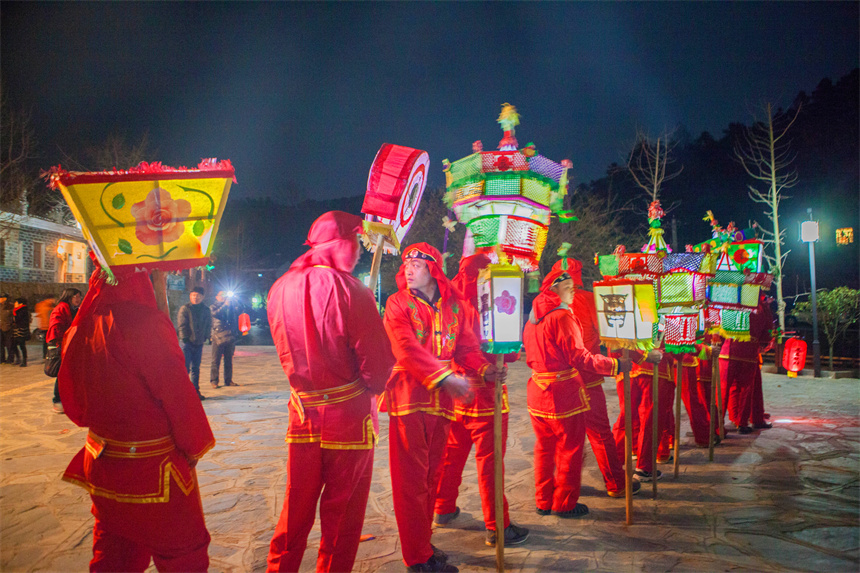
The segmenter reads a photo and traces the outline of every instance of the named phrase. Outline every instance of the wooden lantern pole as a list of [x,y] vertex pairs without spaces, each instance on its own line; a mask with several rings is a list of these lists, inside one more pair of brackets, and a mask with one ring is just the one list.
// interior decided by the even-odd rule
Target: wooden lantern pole
[[496,537],[496,568],[499,573],[504,571],[504,483],[503,451],[502,418],[502,408],[503,388],[501,379],[504,366],[504,354],[498,354],[496,358],[496,368],[497,372],[495,382],[494,405],[494,493]]
[[656,499],[658,487],[657,482],[657,453],[659,445],[659,363],[653,365],[652,386],[653,405],[652,420],[652,449],[651,453],[652,469],[652,488],[653,498]]
[[711,385],[712,383],[710,402],[711,400],[709,431],[709,461],[714,461],[715,428],[716,418],[718,410],[717,403],[717,389],[719,382],[717,357],[712,352],[711,359]]
[[376,242],[376,248],[373,256],[370,274],[369,287],[372,292],[375,292],[375,286],[379,274],[385,238],[381,232],[377,237]]
[[[632,522],[633,497],[632,490],[633,473],[632,450],[632,425],[631,382],[630,371],[623,372],[625,415],[625,458],[626,462],[625,471],[626,524],[631,526]],[[625,348],[622,354],[623,358],[626,362],[630,362],[630,354],[629,350]]]
[[683,364],[683,354],[677,365],[676,380],[675,411],[675,422],[674,445],[674,478],[677,480],[679,473],[679,445],[680,437],[681,403],[681,399]]
[[724,421],[725,415],[723,407],[723,400],[719,367],[719,358],[718,353],[713,353],[712,360],[714,365],[713,370],[713,375],[714,383],[716,386],[716,401],[718,417],[718,431],[721,439],[725,439],[725,432]]

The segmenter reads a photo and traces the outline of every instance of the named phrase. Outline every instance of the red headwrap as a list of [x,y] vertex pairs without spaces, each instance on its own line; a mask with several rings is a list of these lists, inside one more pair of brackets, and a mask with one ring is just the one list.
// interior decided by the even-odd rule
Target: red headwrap
[[330,211],[320,216],[311,226],[306,243],[310,248],[306,253],[295,260],[289,270],[301,269],[318,265],[331,267],[344,272],[352,272],[359,253],[359,247],[356,237],[362,230],[362,219],[355,215],[339,211]]
[[533,303],[533,310],[538,321],[549,312],[561,305],[561,300],[559,296],[551,290],[552,285],[565,274],[569,275],[576,285],[581,286],[581,271],[582,265],[578,260],[568,258],[557,261],[542,282],[540,294],[536,297]]
[[474,255],[463,257],[461,258],[458,273],[451,282],[460,293],[464,300],[469,302],[477,311],[478,307],[477,280],[479,272],[490,264],[490,258],[485,254],[479,253]]
[[[405,263],[406,259],[417,258],[426,262],[428,266],[431,276],[436,280],[440,295],[441,301],[447,301],[450,296],[458,296],[458,292],[442,270],[442,255],[437,249],[426,243],[422,242],[407,246],[402,253],[402,259]],[[404,265],[402,264],[396,276],[396,282],[399,289],[403,290],[407,288],[404,270]]]

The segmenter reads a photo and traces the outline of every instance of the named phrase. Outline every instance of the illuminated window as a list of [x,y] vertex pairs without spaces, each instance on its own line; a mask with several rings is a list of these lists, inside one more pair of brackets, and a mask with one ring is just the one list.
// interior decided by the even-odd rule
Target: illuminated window
[[853,243],[854,240],[853,235],[853,228],[851,227],[836,229],[836,241],[837,245],[845,245]]

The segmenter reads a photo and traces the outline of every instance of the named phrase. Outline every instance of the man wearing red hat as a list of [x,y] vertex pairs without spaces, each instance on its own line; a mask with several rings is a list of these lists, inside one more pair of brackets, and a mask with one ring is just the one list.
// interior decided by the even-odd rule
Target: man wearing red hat
[[381,394],[395,361],[371,291],[351,275],[360,255],[357,235],[363,229],[360,217],[335,210],[321,215],[310,228],[307,243],[310,247],[271,288],[268,298],[268,316],[274,341],[291,389],[289,405],[287,484],[283,508],[270,545],[267,571],[298,571],[319,502],[321,526],[321,538],[316,571],[351,571],[358,548],[372,476],[373,450],[377,438],[378,426],[374,394]]
[[[602,386],[605,380],[602,374],[582,370],[581,375],[587,395],[590,408],[584,415],[587,436],[610,497],[623,497],[625,493],[625,475],[609,420],[605,393]],[[583,289],[582,272],[582,263],[574,259],[567,259],[567,270],[573,281],[575,290],[573,303],[570,308],[581,329],[584,347],[592,354],[601,354],[597,312],[593,292]],[[633,483],[633,494],[638,493],[641,486],[637,481]]]
[[601,375],[613,375],[630,369],[630,362],[591,353],[585,348],[579,323],[568,309],[574,303],[574,284],[569,272],[565,268],[567,260],[558,261],[544,280],[525,327],[523,340],[529,366],[533,372],[528,382],[528,407],[536,436],[535,455],[536,510],[539,515],[554,514],[568,519],[588,515],[588,507],[578,502],[581,482],[581,468],[586,425],[584,413],[590,409],[581,371]]
[[[495,546],[496,527],[495,514],[494,437],[494,420],[495,384],[484,381],[481,377],[470,376],[457,365],[457,373],[466,376],[475,395],[475,401],[468,406],[455,401],[455,419],[452,423],[444,455],[435,506],[434,525],[445,526],[460,514],[456,504],[462,473],[473,444],[476,450],[475,455],[478,471],[478,481],[485,525],[487,532],[486,545]],[[467,303],[464,308],[469,327],[475,334],[476,338],[480,340],[480,318],[478,312],[477,280],[479,272],[491,262],[485,253],[461,258],[459,271],[452,282]],[[529,533],[528,529],[512,524],[509,517],[507,499],[504,497],[504,516],[505,546],[519,545],[527,540]],[[508,404],[507,387],[503,385],[502,412],[502,452],[504,456],[507,433],[509,408]],[[512,362],[519,358],[517,354],[505,355],[505,362]],[[493,363],[495,356],[484,353],[486,360]]]
[[484,382],[494,382],[497,374],[494,366],[485,360],[480,350],[480,343],[468,321],[464,302],[442,270],[442,257],[438,250],[423,242],[407,247],[403,253],[403,263],[396,278],[400,290],[387,300],[384,322],[397,361],[387,385],[382,406],[389,414],[390,468],[394,508],[404,561],[410,571],[459,571],[447,562],[447,556],[429,543],[442,458],[451,422],[455,419],[454,399],[469,399],[470,383],[453,369],[460,367],[468,376],[483,377]]
[[63,341],[63,359],[58,378],[59,390],[66,415],[77,425],[89,428],[86,442],[64,472],[63,479],[86,489],[90,493],[94,518],[92,571],[145,571],[152,560],[159,571],[207,572],[210,537],[206,528],[195,470],[196,463],[215,443],[208,420],[185,367],[185,362],[171,320],[159,307],[149,274],[124,265],[113,269],[117,281],[109,281],[107,274],[98,268],[91,277],[87,293]]

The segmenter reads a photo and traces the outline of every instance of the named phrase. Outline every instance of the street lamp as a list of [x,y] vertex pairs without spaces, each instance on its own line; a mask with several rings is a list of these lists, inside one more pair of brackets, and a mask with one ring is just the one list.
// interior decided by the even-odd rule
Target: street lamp
[[813,350],[814,378],[821,377],[820,350],[818,336],[816,284],[814,244],[819,238],[819,227],[818,222],[812,220],[812,209],[808,207],[807,212],[810,219],[801,223],[801,240],[809,244],[809,255],[811,279],[811,295],[813,338],[812,346]]

